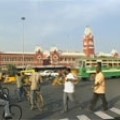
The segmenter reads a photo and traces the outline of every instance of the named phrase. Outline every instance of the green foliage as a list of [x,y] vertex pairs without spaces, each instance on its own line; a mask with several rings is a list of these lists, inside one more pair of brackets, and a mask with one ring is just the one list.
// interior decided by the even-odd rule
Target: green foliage
[[7,73],[10,75],[8,76],[13,76],[17,73],[17,69],[15,65],[11,64],[9,64],[5,67],[7,67]]

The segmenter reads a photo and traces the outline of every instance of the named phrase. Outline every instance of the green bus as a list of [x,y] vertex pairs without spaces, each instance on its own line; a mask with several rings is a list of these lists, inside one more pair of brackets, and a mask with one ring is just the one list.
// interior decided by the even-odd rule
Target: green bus
[[98,64],[101,65],[102,71],[104,74],[106,78],[120,77],[120,58],[106,57],[96,57],[94,58],[81,58],[79,61],[79,75],[80,79],[86,80],[90,80],[95,78],[94,77],[96,73],[96,67]]

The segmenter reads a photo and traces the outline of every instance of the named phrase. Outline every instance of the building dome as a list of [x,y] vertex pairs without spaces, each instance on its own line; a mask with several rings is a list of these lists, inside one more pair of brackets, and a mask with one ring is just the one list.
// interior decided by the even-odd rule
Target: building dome
[[50,50],[51,52],[58,51],[58,48],[56,47],[52,47]]
[[111,55],[114,56],[118,56],[119,54],[117,50],[113,49],[111,52]]
[[90,27],[86,27],[84,33],[85,36],[92,35],[93,35],[93,33]]
[[118,53],[117,50],[113,49],[111,52],[112,55]]
[[35,52],[41,51],[42,53],[43,49],[41,47],[37,46],[35,48]]
[[99,52],[98,55],[100,57],[111,57],[111,54],[102,52]]

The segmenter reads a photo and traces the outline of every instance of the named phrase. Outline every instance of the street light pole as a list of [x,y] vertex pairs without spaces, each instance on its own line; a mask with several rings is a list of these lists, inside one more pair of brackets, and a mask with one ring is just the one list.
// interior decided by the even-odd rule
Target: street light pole
[[21,19],[23,22],[23,37],[22,35],[23,39],[22,37],[23,41],[22,47],[23,51],[23,57],[22,55],[23,61],[23,71],[25,67],[24,58],[24,22],[26,18],[25,17],[21,17]]

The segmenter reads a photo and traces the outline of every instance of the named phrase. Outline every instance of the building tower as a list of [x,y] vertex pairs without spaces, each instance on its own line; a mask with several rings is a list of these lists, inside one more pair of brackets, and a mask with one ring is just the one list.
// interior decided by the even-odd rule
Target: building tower
[[87,57],[94,57],[95,55],[94,41],[94,37],[92,31],[89,27],[86,27],[84,33],[83,47],[83,51]]

